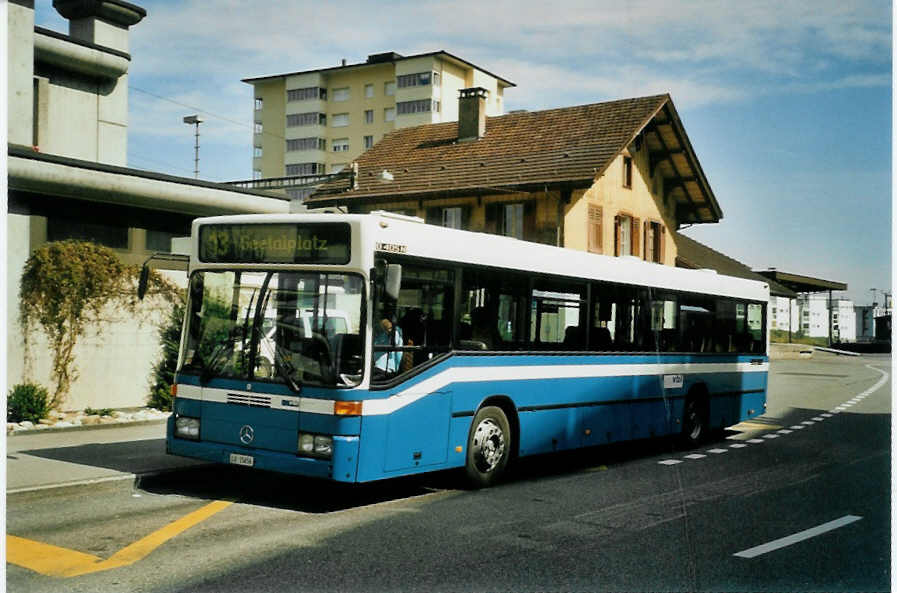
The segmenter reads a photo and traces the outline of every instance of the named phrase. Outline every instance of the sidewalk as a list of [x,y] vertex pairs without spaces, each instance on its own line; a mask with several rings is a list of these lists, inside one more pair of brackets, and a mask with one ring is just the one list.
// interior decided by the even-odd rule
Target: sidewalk
[[139,476],[200,464],[195,461],[167,455],[165,451],[165,419],[157,419],[115,424],[22,431],[7,436],[6,492],[12,494],[50,488],[115,480],[132,480]]

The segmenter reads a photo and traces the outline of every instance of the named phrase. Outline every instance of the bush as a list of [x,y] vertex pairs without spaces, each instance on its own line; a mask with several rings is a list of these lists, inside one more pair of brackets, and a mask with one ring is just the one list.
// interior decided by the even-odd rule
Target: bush
[[7,422],[14,422],[29,421],[36,422],[45,417],[50,410],[48,391],[42,386],[30,383],[16,385],[9,391],[7,402]]
[[153,368],[150,390],[147,402],[149,407],[167,411],[172,410],[172,398],[170,390],[173,383],[178,357],[180,340],[185,308],[183,304],[178,303],[173,308],[167,320],[161,328],[159,334],[161,345],[160,358]]
[[113,411],[111,408],[107,408],[95,409],[91,407],[88,407],[83,410],[84,415],[88,415],[106,416],[111,415]]

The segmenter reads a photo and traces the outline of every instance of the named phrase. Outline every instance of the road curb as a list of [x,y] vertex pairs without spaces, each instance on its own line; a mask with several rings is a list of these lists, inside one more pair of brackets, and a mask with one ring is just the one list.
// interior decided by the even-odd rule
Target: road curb
[[59,427],[52,426],[42,429],[33,428],[8,432],[6,436],[10,438],[18,436],[82,431],[87,430],[98,430],[160,424],[165,424],[169,418],[165,418],[144,420],[117,422],[102,424]]

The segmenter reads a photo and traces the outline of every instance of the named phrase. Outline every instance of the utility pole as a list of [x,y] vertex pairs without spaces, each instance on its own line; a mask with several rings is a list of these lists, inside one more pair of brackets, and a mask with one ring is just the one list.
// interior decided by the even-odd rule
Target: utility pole
[[195,126],[195,136],[194,159],[194,175],[198,180],[199,170],[199,139],[200,135],[199,130],[199,124],[205,121],[197,115],[190,115],[183,118],[183,123]]

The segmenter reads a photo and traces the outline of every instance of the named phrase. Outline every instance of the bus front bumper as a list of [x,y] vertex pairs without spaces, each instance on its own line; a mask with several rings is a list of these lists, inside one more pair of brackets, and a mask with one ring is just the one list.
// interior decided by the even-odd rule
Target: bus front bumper
[[319,459],[299,456],[295,454],[201,441],[195,441],[174,437],[169,433],[166,442],[166,450],[168,454],[204,460],[222,464],[247,466],[257,469],[333,480],[343,482],[356,482],[359,440],[357,436],[333,436],[333,453],[331,459]]

